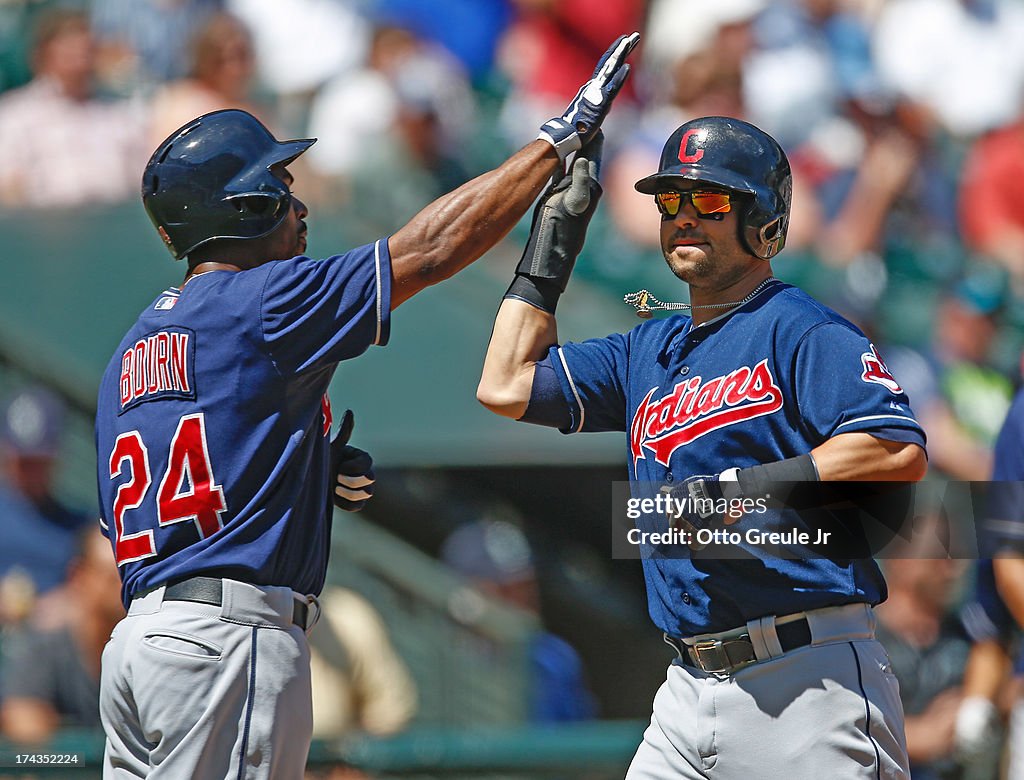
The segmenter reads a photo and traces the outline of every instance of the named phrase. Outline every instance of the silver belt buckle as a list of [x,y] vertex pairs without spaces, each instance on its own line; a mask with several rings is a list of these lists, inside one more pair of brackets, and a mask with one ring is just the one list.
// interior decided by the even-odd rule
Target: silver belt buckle
[[691,647],[694,659],[704,672],[715,674],[726,674],[732,666],[724,647],[724,641],[715,639],[698,641]]

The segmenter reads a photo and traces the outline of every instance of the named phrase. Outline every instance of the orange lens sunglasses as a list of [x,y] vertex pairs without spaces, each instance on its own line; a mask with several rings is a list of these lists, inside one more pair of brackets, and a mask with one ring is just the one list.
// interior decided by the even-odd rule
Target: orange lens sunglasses
[[685,198],[689,198],[698,216],[702,218],[718,218],[731,211],[731,193],[722,191],[708,190],[692,190],[680,192],[672,191],[660,192],[655,195],[655,201],[660,213],[665,217],[671,218],[677,216],[683,204]]

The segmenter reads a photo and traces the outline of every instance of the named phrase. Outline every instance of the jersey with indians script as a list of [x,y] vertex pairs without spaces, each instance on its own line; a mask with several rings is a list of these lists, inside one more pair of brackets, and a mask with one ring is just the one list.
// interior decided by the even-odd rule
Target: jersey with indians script
[[[803,455],[835,435],[864,431],[879,438],[925,445],[924,433],[914,417],[907,398],[874,347],[856,327],[797,288],[773,279],[749,300],[725,314],[695,328],[685,315],[649,321],[627,333],[551,348],[550,361],[558,377],[573,421],[566,431],[626,431],[629,469],[634,495],[644,486],[676,483],[693,475],[710,474]],[[885,596],[884,580],[873,559],[789,558],[765,554],[754,545],[745,545],[743,559],[643,556],[651,618],[669,635],[685,636],[731,629],[755,618],[857,602],[879,603]]]
[[256,585],[285,586],[303,594],[319,594],[325,579],[330,536],[329,457],[331,418],[327,390],[339,361],[359,356],[371,345],[385,345],[389,332],[391,270],[386,239],[321,261],[298,257],[241,271],[217,270],[192,276],[181,288],[168,289],[145,309],[119,345],[100,383],[96,429],[101,522],[112,543],[122,579],[122,598],[126,607],[134,595],[162,584],[202,575],[235,579]]

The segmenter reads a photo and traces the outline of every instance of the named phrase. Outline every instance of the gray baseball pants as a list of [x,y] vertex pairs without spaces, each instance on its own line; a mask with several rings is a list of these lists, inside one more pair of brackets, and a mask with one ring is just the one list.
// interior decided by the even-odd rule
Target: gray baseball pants
[[772,618],[749,622],[747,627],[759,661],[728,676],[708,674],[675,660],[656,696],[651,720],[626,776],[627,780],[797,780],[844,779],[909,780],[900,691],[884,648],[874,639],[875,618],[869,606],[858,604],[807,612],[812,644],[782,654]]
[[102,656],[100,712],[107,738],[103,770],[104,780],[147,777],[153,780],[191,778],[244,780],[299,780],[303,777],[312,731],[309,649],[305,630],[292,623],[294,594],[289,588],[260,587],[224,579],[222,606],[163,599],[163,586],[133,601],[127,615],[115,628]]

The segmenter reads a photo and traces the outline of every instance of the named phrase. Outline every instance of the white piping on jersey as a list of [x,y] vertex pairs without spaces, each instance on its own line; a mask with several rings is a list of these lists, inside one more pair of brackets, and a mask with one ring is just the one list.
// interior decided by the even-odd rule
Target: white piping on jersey
[[383,313],[382,310],[382,290],[381,286],[382,280],[382,276],[380,254],[380,239],[375,245],[375,258],[376,290],[376,303],[377,325],[376,333],[374,341],[374,345],[379,345],[381,337]]
[[558,352],[561,363],[568,379],[576,402],[580,411],[580,417],[579,422],[576,428],[573,432],[579,432],[583,426],[585,418],[585,410],[568,366],[563,352],[560,346]]
[[186,285],[194,279],[199,277],[222,269],[211,269],[211,270],[190,275],[183,281],[179,290],[183,290]]
[[1012,520],[1008,520],[986,519],[984,523],[986,530],[994,531],[1016,538],[1021,538],[1024,534],[1024,530],[1022,530],[1018,521]]
[[889,415],[874,415],[852,419],[837,426],[836,430],[854,423],[872,420],[894,419],[912,422],[916,427],[920,428],[920,425],[916,419],[907,416]]

